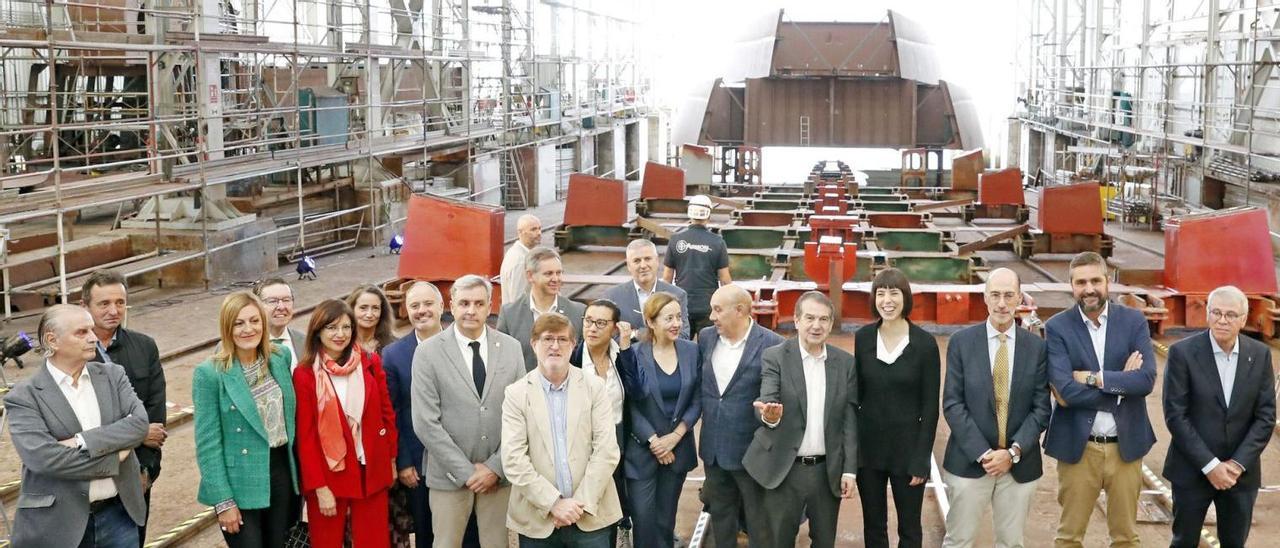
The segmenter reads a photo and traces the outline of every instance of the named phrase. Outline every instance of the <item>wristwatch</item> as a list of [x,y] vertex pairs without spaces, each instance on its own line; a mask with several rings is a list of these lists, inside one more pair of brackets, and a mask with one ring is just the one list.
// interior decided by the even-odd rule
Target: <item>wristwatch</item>
[[1087,386],[1094,387],[1097,385],[1097,375],[1091,373],[1086,376],[1085,383]]
[[1007,449],[1010,455],[1013,464],[1018,464],[1020,461],[1020,451],[1016,451],[1012,446],[1011,448]]

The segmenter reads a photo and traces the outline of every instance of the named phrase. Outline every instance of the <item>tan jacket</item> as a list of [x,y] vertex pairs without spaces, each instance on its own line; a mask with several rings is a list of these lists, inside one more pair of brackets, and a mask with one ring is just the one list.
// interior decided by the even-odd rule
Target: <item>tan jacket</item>
[[[504,472],[512,487],[508,508],[507,527],[529,538],[545,538],[555,530],[549,511],[561,495],[554,483],[555,471],[550,415],[543,389],[540,370],[535,369],[507,388],[503,406],[501,452]],[[576,525],[583,531],[593,531],[612,525],[622,517],[618,496],[612,476],[620,458],[611,406],[602,380],[582,374],[581,369],[570,367],[568,380],[567,429],[568,456],[573,488],[573,498],[584,504],[586,512]]]

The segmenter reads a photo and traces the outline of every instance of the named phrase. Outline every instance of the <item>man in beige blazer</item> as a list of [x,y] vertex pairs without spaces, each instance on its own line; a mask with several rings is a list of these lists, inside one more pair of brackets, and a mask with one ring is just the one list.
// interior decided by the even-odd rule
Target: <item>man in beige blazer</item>
[[569,357],[577,341],[568,317],[555,312],[539,315],[530,332],[538,367],[507,388],[503,405],[501,455],[503,468],[511,485],[506,527],[520,535],[520,546],[545,546],[587,548],[611,548],[611,534],[622,513],[612,476],[620,458],[611,406],[603,382],[569,365]]

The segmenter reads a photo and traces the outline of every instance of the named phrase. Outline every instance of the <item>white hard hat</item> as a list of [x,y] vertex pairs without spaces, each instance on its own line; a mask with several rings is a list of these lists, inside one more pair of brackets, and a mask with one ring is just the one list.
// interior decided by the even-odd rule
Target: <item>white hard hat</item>
[[712,207],[712,201],[705,195],[696,195],[689,198],[687,211],[689,218],[697,220],[704,220],[710,218]]

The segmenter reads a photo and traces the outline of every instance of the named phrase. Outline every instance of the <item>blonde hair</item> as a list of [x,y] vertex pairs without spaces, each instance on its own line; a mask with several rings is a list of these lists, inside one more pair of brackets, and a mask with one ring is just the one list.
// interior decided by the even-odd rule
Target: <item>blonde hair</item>
[[265,307],[257,297],[248,291],[239,291],[229,295],[223,300],[219,314],[219,325],[220,345],[213,357],[213,362],[219,371],[226,371],[230,369],[236,350],[233,331],[237,317],[246,306],[253,306],[258,310],[262,324],[262,335],[256,351],[260,357],[267,358],[273,353],[274,347],[266,330],[267,314]]
[[647,328],[645,337],[650,342],[654,342],[653,327],[662,309],[673,302],[679,304],[678,298],[667,292],[659,291],[654,293],[647,299],[643,308],[643,318]]

